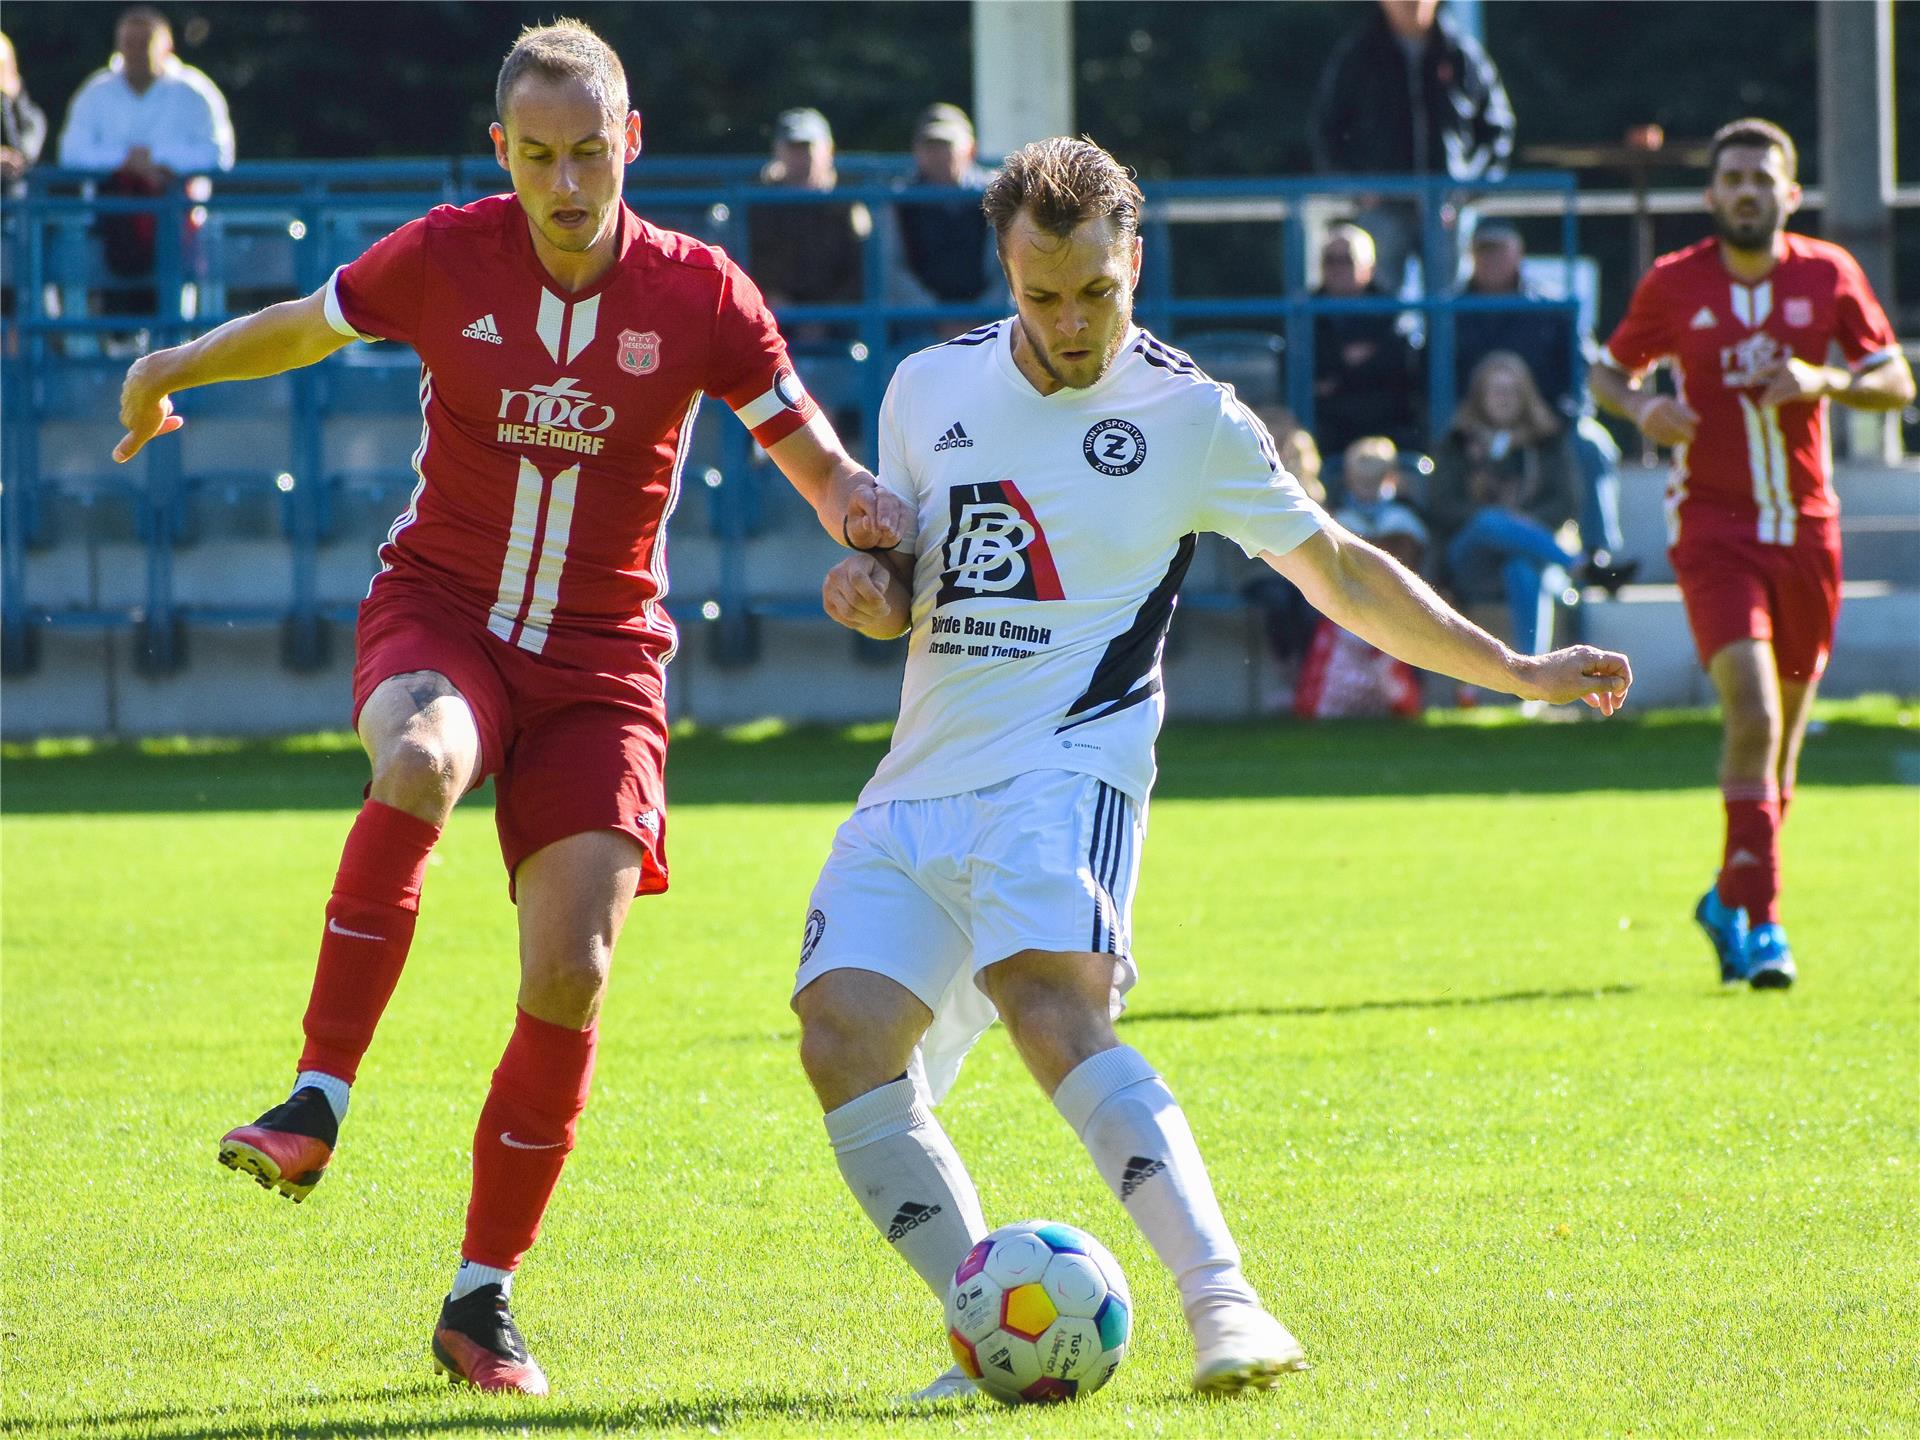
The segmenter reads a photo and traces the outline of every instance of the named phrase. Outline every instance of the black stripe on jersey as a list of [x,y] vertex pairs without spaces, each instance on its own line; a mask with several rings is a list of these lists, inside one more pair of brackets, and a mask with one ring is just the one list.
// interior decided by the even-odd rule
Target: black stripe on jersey
[[1143,341],[1176,367],[1198,373],[1200,368],[1189,354],[1163,342],[1143,331]]
[[1002,322],[995,322],[982,326],[941,343],[945,346],[975,346],[987,342],[995,337]]
[[1085,717],[1088,721],[1136,704],[1157,693],[1158,685],[1135,691],[1153,670],[1172,619],[1177,593],[1193,560],[1198,537],[1190,532],[1181,538],[1165,575],[1144,600],[1127,630],[1111,641],[1094,669],[1088,687],[1065,711],[1066,722],[1057,728],[1056,734],[1082,722],[1072,718],[1110,703],[1113,709]]
[[1143,343],[1136,347],[1136,352],[1148,363],[1172,373],[1193,378],[1206,378],[1192,365],[1180,365]]
[[1092,826],[1088,862],[1089,872],[1096,881],[1093,922],[1089,950],[1098,953],[1104,949],[1103,934],[1105,929],[1106,911],[1102,903],[1104,887],[1102,876],[1108,827],[1107,822],[1111,789],[1103,782],[1098,782],[1097,797]]

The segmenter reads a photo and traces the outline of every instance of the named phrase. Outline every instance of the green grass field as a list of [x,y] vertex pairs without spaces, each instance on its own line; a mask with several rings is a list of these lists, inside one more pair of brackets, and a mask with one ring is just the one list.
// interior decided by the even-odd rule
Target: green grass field
[[1804,979],[1790,994],[1722,992],[1689,913],[1718,853],[1712,719],[1673,714],[1574,726],[1175,727],[1168,732],[1135,926],[1143,977],[1122,1034],[1160,1066],[1185,1104],[1257,1283],[1316,1364],[1275,1392],[1210,1404],[1185,1393],[1189,1352],[1171,1286],[997,1031],[980,1046],[943,1113],[997,1223],[1042,1214],[1092,1228],[1127,1267],[1139,1308],[1134,1353],[1109,1388],[1078,1408],[901,1416],[888,1403],[948,1363],[931,1303],[844,1194],[798,1065],[787,996],[810,881],[881,741],[875,733],[681,736],[671,769],[673,892],[637,906],[615,966],[593,1102],[543,1237],[516,1286],[516,1309],[555,1386],[545,1403],[453,1392],[430,1373],[426,1334],[456,1257],[473,1121],[511,1020],[514,932],[485,800],[458,811],[432,867],[413,960],[366,1065],[329,1179],[298,1208],[216,1165],[216,1137],[285,1093],[323,898],[364,772],[343,744],[11,753],[4,768],[4,1148],[0,1150],[0,1331],[6,1432],[77,1437],[566,1435],[661,1431],[798,1435],[1912,1435],[1920,1425],[1920,801],[1920,723],[1889,701],[1826,708],[1787,835],[1788,919]]

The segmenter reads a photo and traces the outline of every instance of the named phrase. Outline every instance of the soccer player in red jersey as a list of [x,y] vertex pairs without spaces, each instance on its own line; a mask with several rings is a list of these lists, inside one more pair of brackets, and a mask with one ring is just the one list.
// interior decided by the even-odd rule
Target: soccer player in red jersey
[[[1637,287],[1627,312],[1589,376],[1595,398],[1675,455],[1668,497],[1670,554],[1698,651],[1721,701],[1724,728],[1720,775],[1727,824],[1721,870],[1695,912],[1719,956],[1723,981],[1784,989],[1797,974],[1779,917],[1779,839],[1817,686],[1829,656],[1840,599],[1841,557],[1827,430],[1829,399],[1863,410],[1895,410],[1913,401],[1916,385],[1889,323],[1855,260],[1839,245],[1784,231],[1802,199],[1792,138],[1770,121],[1743,118],[1713,136],[1706,201],[1717,235],[1659,260]],[[1668,397],[1639,381],[1662,359],[1672,365],[1679,394]],[[1847,366],[1826,363],[1836,343]]]
[[837,540],[865,547],[896,544],[908,515],[846,452],[789,365],[785,345],[756,287],[719,249],[645,223],[620,200],[624,170],[642,147],[620,60],[587,26],[568,21],[523,32],[499,70],[492,140],[515,193],[433,211],[381,240],[311,296],[264,310],[134,363],[123,386],[119,461],[182,424],[167,396],[190,386],[266,376],[316,362],[354,340],[393,339],[418,351],[423,424],[412,500],[379,551],[382,567],[359,614],[352,717],[373,766],[367,800],[348,837],[328,906],[296,1080],[290,1099],[222,1139],[219,1159],[299,1201],[322,1178],[359,1064],[398,980],[412,936],[428,855],[459,796],[495,776],[497,829],[519,916],[521,977],[516,1020],[479,1120],[462,1261],[432,1337],[436,1366],[481,1388],[546,1393],[507,1306],[512,1273],[535,1238],[587,1097],[610,958],[633,896],[666,889],[664,669],[677,639],[666,610],[665,537],[700,396],[716,395],[743,421]]

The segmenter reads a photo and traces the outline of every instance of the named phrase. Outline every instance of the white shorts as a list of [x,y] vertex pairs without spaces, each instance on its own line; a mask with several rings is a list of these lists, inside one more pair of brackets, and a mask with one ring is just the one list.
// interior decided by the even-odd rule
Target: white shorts
[[1130,950],[1131,910],[1145,830],[1145,813],[1130,797],[1096,777],[1072,771],[1031,771],[987,788],[935,799],[888,801],[858,810],[842,825],[811,897],[793,994],[829,970],[860,969],[888,976],[916,995],[935,1015],[915,1057],[913,1074],[932,1100],[945,1097],[969,1048],[997,1017],[980,984],[986,967],[1023,951],[1104,952],[1117,957],[1113,1014],[1138,975]]

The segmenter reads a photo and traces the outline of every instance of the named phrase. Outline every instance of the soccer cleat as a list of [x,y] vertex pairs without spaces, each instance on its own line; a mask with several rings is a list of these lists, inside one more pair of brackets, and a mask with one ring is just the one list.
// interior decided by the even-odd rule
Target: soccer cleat
[[1748,921],[1745,908],[1727,907],[1718,896],[1716,883],[1701,897],[1693,915],[1713,946],[1719,963],[1722,984],[1735,984],[1748,979],[1746,954],[1748,939]]
[[299,1204],[323,1176],[337,1142],[338,1124],[330,1103],[319,1089],[308,1085],[249,1124],[228,1132],[220,1141],[218,1156],[221,1165],[253,1176],[262,1187],[276,1190]]
[[1203,1394],[1229,1395],[1243,1390],[1274,1387],[1286,1373],[1308,1369],[1309,1363],[1299,1342],[1285,1327],[1256,1304],[1208,1306],[1191,1318],[1196,1350],[1193,1388]]
[[1798,977],[1791,950],[1782,926],[1776,922],[1769,922],[1754,928],[1745,945],[1746,978],[1754,989],[1789,989]]
[[947,1402],[971,1399],[979,1394],[978,1386],[956,1365],[943,1372],[926,1386],[914,1392],[899,1402],[904,1407],[930,1406]]
[[482,1390],[543,1396],[549,1393],[547,1378],[527,1350],[508,1307],[508,1297],[498,1283],[479,1287],[456,1300],[450,1296],[444,1303],[431,1342],[436,1372],[447,1375],[450,1383],[468,1383]]

